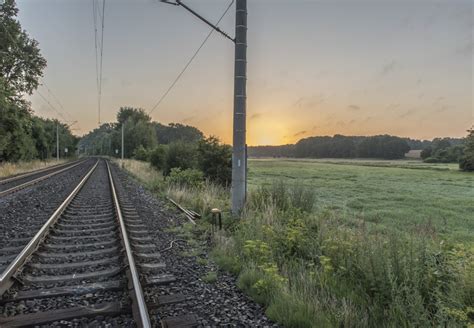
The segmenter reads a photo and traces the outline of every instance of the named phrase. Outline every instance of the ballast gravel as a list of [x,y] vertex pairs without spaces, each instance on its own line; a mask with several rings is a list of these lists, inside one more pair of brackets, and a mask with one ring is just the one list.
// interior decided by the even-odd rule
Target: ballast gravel
[[[96,161],[95,159],[90,159],[85,162],[64,172],[60,173],[37,184],[32,186],[0,198],[0,257],[10,254],[10,251],[1,251],[5,248],[15,246],[25,246],[29,240],[47,220],[54,211],[61,203],[66,198]],[[19,239],[23,241],[18,242]]]
[[[236,278],[217,268],[210,259],[207,264],[201,264],[196,261],[197,256],[183,256],[184,252],[190,254],[191,248],[185,243],[176,243],[171,249],[161,252],[161,261],[167,265],[163,273],[172,274],[177,278],[176,282],[169,284],[145,289],[146,298],[153,303],[158,304],[157,300],[160,295],[182,294],[186,295],[186,301],[162,307],[152,311],[152,320],[155,326],[159,326],[159,318],[184,315],[192,313],[196,315],[200,327],[213,327],[217,326],[236,327],[278,327],[278,325],[270,321],[265,315],[263,307],[255,303],[236,286]],[[188,221],[179,213],[170,209],[166,202],[155,197],[128,174],[114,165],[114,170],[120,179],[129,199],[135,206],[144,223],[148,228],[151,236],[158,249],[163,250],[169,247],[172,241],[180,238],[170,231],[171,229]],[[213,283],[206,283],[201,278],[211,271],[218,271],[217,280]],[[208,258],[207,253],[199,256]]]

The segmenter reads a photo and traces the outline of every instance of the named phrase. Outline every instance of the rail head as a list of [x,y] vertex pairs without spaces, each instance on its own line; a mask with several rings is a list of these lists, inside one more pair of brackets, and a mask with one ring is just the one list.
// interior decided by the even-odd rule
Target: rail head
[[127,259],[133,288],[134,297],[137,303],[136,305],[138,312],[137,316],[139,321],[138,323],[139,327],[150,328],[151,324],[142,288],[140,282],[138,271],[134,259],[125,224],[123,218],[119,201],[108,161],[106,161],[111,189],[118,219],[120,227],[120,230]]
[[48,232],[50,227],[54,224],[65,209],[74,198],[89,178],[96,168],[100,160],[98,160],[69,195],[61,204],[50,217],[30,241],[9,265],[0,276],[0,297],[10,288],[13,283],[12,277],[23,264],[26,260],[35,250],[41,241],[46,235]]

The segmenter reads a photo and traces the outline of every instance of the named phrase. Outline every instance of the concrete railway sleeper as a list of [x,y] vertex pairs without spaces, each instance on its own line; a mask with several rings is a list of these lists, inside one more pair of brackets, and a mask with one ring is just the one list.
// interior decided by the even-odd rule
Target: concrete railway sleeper
[[[122,205],[128,214],[134,208],[118,196],[112,173],[107,161],[99,160],[70,195],[29,243],[16,257],[0,277],[0,319],[0,327],[18,327],[34,325],[60,325],[140,327],[152,327],[141,283],[157,278],[156,272],[165,268],[157,259],[160,257],[156,253],[154,263],[144,262],[134,254],[136,245],[141,243],[145,248],[139,251],[153,254],[153,249],[144,244],[141,233],[137,240],[131,231],[129,234],[126,219],[122,214]],[[147,238],[144,243],[151,243]]]

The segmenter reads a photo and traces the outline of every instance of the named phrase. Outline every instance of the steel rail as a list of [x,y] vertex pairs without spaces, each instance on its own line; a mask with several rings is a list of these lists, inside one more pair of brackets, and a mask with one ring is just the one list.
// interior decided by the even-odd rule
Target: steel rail
[[71,165],[71,164],[82,160],[83,159],[79,159],[79,160],[58,164],[53,165],[43,168],[35,170],[17,174],[13,176],[1,179],[0,180],[0,185],[14,181],[20,179],[25,178],[32,175],[40,173],[45,171],[57,169],[57,168],[66,166]]
[[24,183],[8,189],[0,192],[0,197],[4,196],[10,193],[17,191],[46,179],[70,169],[79,165],[83,163],[84,161],[83,162],[82,160],[77,163],[73,165],[65,167],[60,170],[44,175],[40,177]]
[[99,159],[84,177],[70,194],[56,210],[47,221],[23,249],[9,265],[0,276],[0,297],[10,288],[13,283],[13,277],[17,271],[31,254],[35,251],[37,247],[47,234],[50,227],[54,224],[65,209],[77,194],[97,167]]
[[122,214],[119,202],[110,168],[108,161],[106,161],[112,193],[116,210],[119,223],[124,246],[126,253],[135,299],[137,303],[136,305],[138,309],[138,317],[139,322],[137,324],[141,327],[147,328],[151,327],[151,324],[142,288],[140,283],[139,276],[135,263],[133,256],[131,247]]

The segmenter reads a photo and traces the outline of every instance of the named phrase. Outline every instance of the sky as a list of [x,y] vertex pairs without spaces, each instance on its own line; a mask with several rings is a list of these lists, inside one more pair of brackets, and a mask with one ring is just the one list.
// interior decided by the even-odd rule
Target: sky
[[[302,138],[315,135],[364,135],[387,134],[424,139],[442,136],[463,137],[473,121],[473,0],[345,0],[248,0],[247,139],[249,145],[280,144],[292,143]],[[180,7],[164,4],[156,0],[108,0],[105,6],[101,122],[113,122],[120,106],[139,107],[149,111],[161,97],[210,31],[209,27]],[[63,111],[56,99],[62,104],[66,118],[79,121],[72,126],[78,136],[98,127],[98,115],[93,10],[92,0],[16,0],[20,11],[18,18],[24,29],[39,42],[42,52],[48,63],[39,92],[58,110]],[[215,32],[173,88],[151,115],[153,120],[165,123],[176,122],[196,126],[207,135],[215,135],[228,144],[232,142],[234,44]],[[182,0],[213,23],[217,21],[232,0]],[[35,113],[44,117],[59,116],[36,91],[30,98]],[[218,25],[230,35],[234,35],[235,4]]]

